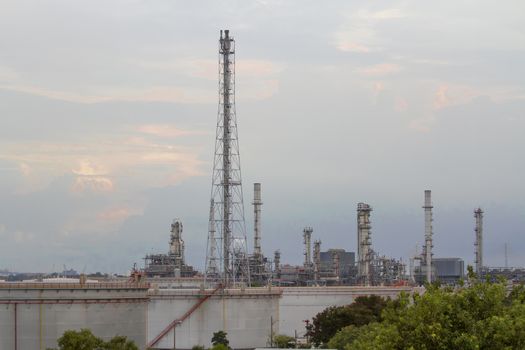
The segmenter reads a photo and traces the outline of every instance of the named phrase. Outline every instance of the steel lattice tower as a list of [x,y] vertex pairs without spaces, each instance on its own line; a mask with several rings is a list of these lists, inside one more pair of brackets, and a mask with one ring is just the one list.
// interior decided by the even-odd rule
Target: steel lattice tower
[[221,31],[219,43],[219,99],[211,194],[208,241],[205,274],[206,281],[220,281],[226,286],[233,286],[239,284],[250,284],[250,277],[247,253],[247,247],[240,160],[236,114],[235,109],[235,41],[229,34],[229,30]]

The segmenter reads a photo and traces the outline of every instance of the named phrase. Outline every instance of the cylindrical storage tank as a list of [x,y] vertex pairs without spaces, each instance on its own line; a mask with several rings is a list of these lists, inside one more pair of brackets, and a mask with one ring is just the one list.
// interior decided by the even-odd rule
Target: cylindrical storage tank
[[146,341],[148,286],[144,284],[110,283],[87,283],[82,285],[75,283],[0,283],[0,349],[11,350],[39,349],[56,348],[58,339],[68,330],[90,329],[94,335],[107,341],[117,335],[125,336],[136,344],[141,349],[145,348]]

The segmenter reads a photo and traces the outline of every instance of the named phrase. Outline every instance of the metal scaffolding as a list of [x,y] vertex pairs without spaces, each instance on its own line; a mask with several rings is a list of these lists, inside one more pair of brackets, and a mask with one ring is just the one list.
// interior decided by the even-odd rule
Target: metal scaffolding
[[246,240],[246,233],[242,187],[240,158],[235,107],[235,40],[230,36],[229,30],[221,31],[219,42],[219,100],[214,159],[212,178],[211,199],[207,254],[205,272],[206,281],[219,279],[227,287],[239,284],[250,284],[250,276]]

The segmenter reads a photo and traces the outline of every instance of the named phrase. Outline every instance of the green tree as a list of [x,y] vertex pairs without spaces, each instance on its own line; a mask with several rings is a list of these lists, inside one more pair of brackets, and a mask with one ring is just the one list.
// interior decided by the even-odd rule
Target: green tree
[[387,300],[375,295],[363,296],[356,298],[352,304],[345,306],[328,308],[315,316],[310,326],[307,330],[307,334],[312,342],[317,346],[327,343],[338,331],[347,326],[353,325],[358,327],[381,319],[381,313],[387,304]]
[[116,336],[107,342],[103,345],[102,349],[107,350],[139,350],[139,349],[135,344],[134,342],[129,340],[124,336]]
[[229,347],[227,345],[220,343],[219,343],[215,345],[209,350],[229,350]]
[[107,342],[105,342],[101,339],[97,337],[88,329],[81,329],[80,331],[70,330],[66,331],[58,340],[58,350],[138,350],[138,348],[133,341],[127,340],[127,338],[123,336],[116,336]]
[[66,331],[58,340],[59,350],[96,350],[101,349],[104,343],[101,339],[97,337],[88,329],[81,329],[80,331],[70,330]]
[[211,341],[214,346],[215,346],[219,344],[225,345],[228,349],[229,343],[229,342],[227,338],[227,333],[223,331],[217,331],[219,332],[214,332]]
[[192,348],[192,350],[205,350],[205,347],[201,345],[194,345]]
[[333,349],[344,350],[346,345],[352,343],[358,336],[361,328],[353,325],[349,325],[341,329],[328,341],[327,346],[329,349]]
[[508,295],[505,284],[482,282],[475,280],[471,286],[455,289],[430,285],[424,295],[402,295],[396,304],[392,303],[383,312],[381,321],[361,328],[355,340],[350,338],[345,347],[346,350],[390,349],[463,349],[467,350],[512,349],[525,349],[525,290],[521,287],[516,288]]
[[295,338],[290,336],[284,335],[280,334],[282,335],[275,335],[273,339],[273,344],[278,348],[295,348]]

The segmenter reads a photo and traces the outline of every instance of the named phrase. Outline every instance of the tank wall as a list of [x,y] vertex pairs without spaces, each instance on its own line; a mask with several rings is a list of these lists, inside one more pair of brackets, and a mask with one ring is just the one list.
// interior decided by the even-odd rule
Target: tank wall
[[79,330],[83,328],[88,328],[97,336],[107,341],[117,335],[123,335],[134,341],[141,349],[145,347],[147,301],[146,290],[139,291],[135,290],[96,290],[0,290],[0,349],[5,350],[15,349],[15,302],[16,306],[17,343],[19,349],[37,349],[56,348],[57,340],[67,330]]
[[[269,343],[271,319],[278,321],[278,302],[279,294],[262,294],[214,296],[201,305],[193,314],[180,325],[176,327],[175,341],[177,349],[190,349],[195,345],[211,346],[211,339],[215,331],[224,330],[228,335],[231,348],[243,348],[266,347]],[[155,338],[172,320],[181,318],[197,301],[199,297],[191,294],[184,296],[165,290],[162,295],[152,296],[149,304],[148,317],[148,342]],[[173,332],[170,332],[155,346],[162,349],[173,348]],[[274,322],[274,332],[278,327],[277,322]]]
[[364,287],[291,287],[289,288],[283,288],[283,293],[279,303],[279,333],[291,336],[294,336],[296,331],[299,337],[304,336],[305,330],[305,324],[304,320],[310,320],[320,312],[331,306],[341,306],[351,304],[358,296],[373,295],[394,298],[402,291],[411,292],[412,288]]

